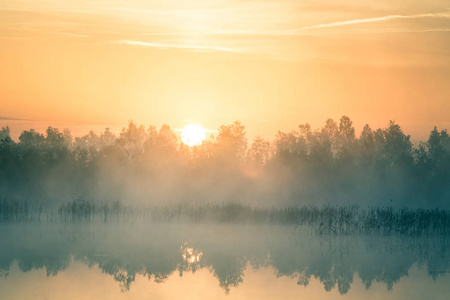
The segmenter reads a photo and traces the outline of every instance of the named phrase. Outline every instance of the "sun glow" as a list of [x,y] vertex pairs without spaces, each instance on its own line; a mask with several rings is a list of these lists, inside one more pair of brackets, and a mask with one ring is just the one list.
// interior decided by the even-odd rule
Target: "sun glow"
[[204,141],[206,137],[205,131],[203,128],[198,125],[187,125],[182,131],[181,135],[181,139],[183,143],[189,146],[197,146],[201,144]]

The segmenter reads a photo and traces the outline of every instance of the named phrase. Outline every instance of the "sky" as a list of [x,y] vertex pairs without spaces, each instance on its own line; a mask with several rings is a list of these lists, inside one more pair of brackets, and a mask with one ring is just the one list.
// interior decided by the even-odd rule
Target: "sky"
[[23,130],[33,128],[43,131],[46,126],[68,127],[77,135],[108,127],[118,131],[131,120],[146,126],[167,124],[176,130],[194,123],[212,131],[239,119],[246,127],[249,138],[259,135],[272,139],[278,131],[296,130],[299,124],[310,123],[313,128],[321,127],[329,117],[337,120],[343,115],[350,116],[358,132],[367,123],[374,128],[387,126],[389,120],[395,120],[414,139],[425,140],[435,124],[439,129],[450,128],[450,3],[446,0],[415,1],[315,0],[207,1],[150,0],[0,0],[0,126],[9,125],[15,137]]

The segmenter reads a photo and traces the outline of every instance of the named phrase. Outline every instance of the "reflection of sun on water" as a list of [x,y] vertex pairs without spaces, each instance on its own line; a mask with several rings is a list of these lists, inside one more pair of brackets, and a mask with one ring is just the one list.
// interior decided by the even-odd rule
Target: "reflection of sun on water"
[[201,127],[197,125],[188,125],[182,130],[181,137],[183,143],[189,146],[197,146],[201,144],[205,139],[206,137],[205,130]]
[[202,251],[194,250],[195,249],[191,247],[187,247],[186,242],[180,249],[183,260],[190,264],[198,263],[200,260],[203,254]]

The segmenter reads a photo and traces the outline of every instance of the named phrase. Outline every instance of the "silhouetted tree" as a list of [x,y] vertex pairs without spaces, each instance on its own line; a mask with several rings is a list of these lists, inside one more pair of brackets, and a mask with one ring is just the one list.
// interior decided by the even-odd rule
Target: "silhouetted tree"
[[153,126],[145,128],[130,121],[117,137],[108,129],[99,135],[92,131],[83,136],[74,138],[68,130],[61,131],[49,126],[44,135],[33,130],[23,131],[16,144],[10,137],[10,128],[4,127],[0,132],[0,190],[6,198],[34,199],[57,202],[72,197],[112,198],[141,199],[138,201],[179,201],[193,199],[204,202],[213,201],[246,201],[253,203],[284,205],[288,203],[303,204],[314,203],[339,205],[351,203],[381,205],[391,205],[448,206],[450,174],[450,137],[446,130],[439,131],[435,127],[426,142],[414,147],[399,125],[391,121],[386,128],[372,129],[367,124],[357,138],[351,119],[344,115],[338,124],[329,118],[323,127],[313,130],[309,124],[300,125],[297,131],[278,132],[273,142],[257,137],[249,148],[244,127],[239,121],[220,127],[217,135],[209,138],[199,146],[189,147],[180,143],[180,139],[169,126],[164,125],[158,130]]
[[231,162],[234,160],[240,161],[244,156],[247,149],[247,140],[245,136],[245,127],[238,120],[232,124],[227,126],[223,125],[219,128],[219,132],[216,139],[217,151],[220,158]]

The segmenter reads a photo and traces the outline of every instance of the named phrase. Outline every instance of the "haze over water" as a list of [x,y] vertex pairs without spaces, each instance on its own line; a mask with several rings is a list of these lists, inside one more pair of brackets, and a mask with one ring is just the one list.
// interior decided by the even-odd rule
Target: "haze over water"
[[0,0],[0,299],[301,299],[447,299],[450,292],[450,133],[450,4],[444,0],[416,1],[307,0],[303,1],[181,0]]
[[68,225],[8,225],[8,234],[2,233],[0,295],[6,299],[57,299],[63,297],[69,299],[92,299],[100,297],[106,299],[134,299],[187,297],[191,299],[207,299],[214,297],[221,299],[245,299],[257,297],[261,299],[311,297],[322,299],[342,298],[347,299],[369,298],[398,299],[422,299],[427,296],[436,299],[445,299],[449,290],[449,236],[422,237],[393,235],[339,236],[324,236],[288,226],[263,225],[199,224],[150,224],[152,226],[115,224],[81,224]]

